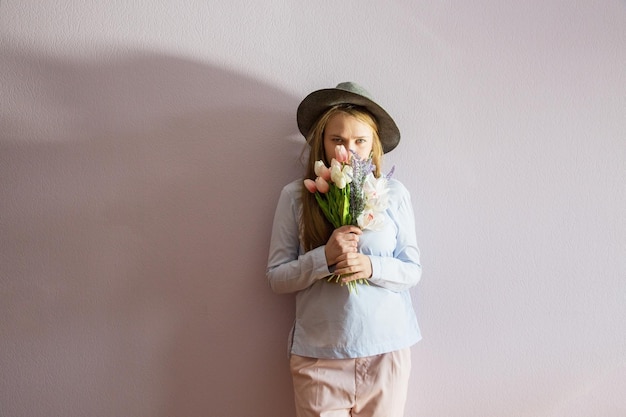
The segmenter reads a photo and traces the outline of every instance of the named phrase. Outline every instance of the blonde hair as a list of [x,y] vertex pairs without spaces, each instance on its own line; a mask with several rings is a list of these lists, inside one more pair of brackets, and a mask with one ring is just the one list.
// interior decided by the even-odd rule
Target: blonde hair
[[[306,166],[305,178],[315,179],[314,165],[315,161],[322,160],[329,167],[331,162],[327,160],[324,148],[324,134],[326,126],[331,117],[339,113],[344,113],[355,118],[371,127],[373,131],[372,161],[375,166],[374,176],[380,177],[383,151],[381,142],[378,135],[378,126],[374,117],[365,108],[349,104],[339,104],[328,109],[316,122],[308,135],[307,140],[309,147],[308,162]],[[325,244],[328,240],[333,231],[333,226],[326,219],[317,202],[314,195],[302,185],[302,213],[300,223],[300,231],[302,243],[306,252]]]

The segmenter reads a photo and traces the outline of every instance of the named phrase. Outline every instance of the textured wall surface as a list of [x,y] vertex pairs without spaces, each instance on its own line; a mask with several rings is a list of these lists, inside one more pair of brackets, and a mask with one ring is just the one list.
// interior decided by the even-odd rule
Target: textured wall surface
[[285,340],[293,318],[293,297],[272,294],[264,275],[273,209],[282,185],[300,175],[302,142],[295,124],[295,107],[308,92],[348,80],[360,82],[395,116],[404,138],[385,163],[412,193],[424,269],[423,280],[413,292],[425,339],[413,348],[413,368],[407,417],[623,417],[626,413],[626,105],[626,7],[625,1],[394,1],[165,1],[109,2],[6,0],[0,2],[0,417],[94,417],[293,416]]

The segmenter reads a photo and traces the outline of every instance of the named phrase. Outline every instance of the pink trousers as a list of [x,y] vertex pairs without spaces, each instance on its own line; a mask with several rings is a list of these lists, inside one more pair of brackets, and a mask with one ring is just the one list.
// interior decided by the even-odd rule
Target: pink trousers
[[292,355],[290,361],[291,372],[293,380],[297,417],[403,417],[411,365],[410,348],[368,357],[352,359],[319,359]]

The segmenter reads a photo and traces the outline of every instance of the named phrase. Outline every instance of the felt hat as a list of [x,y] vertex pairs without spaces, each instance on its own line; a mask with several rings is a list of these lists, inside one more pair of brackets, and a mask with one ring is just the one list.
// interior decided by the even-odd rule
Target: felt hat
[[297,111],[297,122],[299,130],[306,138],[313,126],[321,115],[330,107],[340,104],[351,104],[364,107],[373,115],[376,120],[378,127],[378,134],[382,144],[383,152],[386,153],[394,149],[398,144],[400,140],[400,133],[396,124],[390,115],[379,105],[374,100],[366,90],[357,84],[352,82],[342,82],[335,88],[323,89],[312,92],[299,104]]

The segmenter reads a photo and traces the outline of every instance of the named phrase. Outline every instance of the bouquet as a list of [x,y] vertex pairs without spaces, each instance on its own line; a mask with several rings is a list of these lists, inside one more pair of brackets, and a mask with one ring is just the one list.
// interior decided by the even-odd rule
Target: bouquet
[[[388,208],[388,200],[387,177],[376,178],[374,174],[375,166],[372,162],[371,157],[365,160],[361,158],[354,152],[349,153],[342,144],[335,147],[335,155],[329,168],[320,160],[315,162],[314,171],[317,179],[304,179],[304,184],[308,191],[315,194],[315,198],[328,221],[336,228],[346,225],[354,225],[359,227],[363,230],[378,230],[383,224],[383,212]],[[361,279],[348,282],[348,289],[357,291],[357,283],[369,285],[367,279]],[[338,283],[340,276],[333,274],[329,277],[329,281],[334,278]]]

